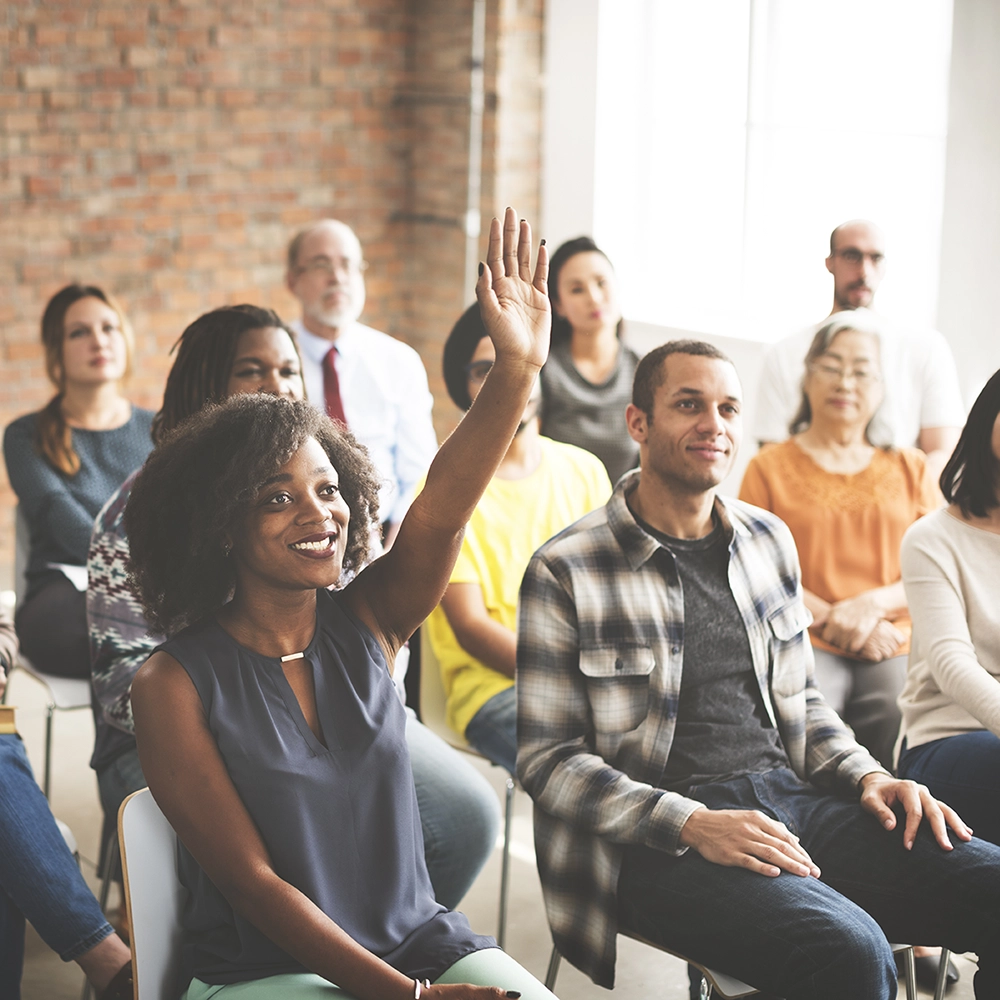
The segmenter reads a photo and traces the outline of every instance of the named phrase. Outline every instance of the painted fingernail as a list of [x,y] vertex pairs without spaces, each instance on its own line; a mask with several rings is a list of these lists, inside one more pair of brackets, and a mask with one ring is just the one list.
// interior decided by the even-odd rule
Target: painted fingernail
[[506,997],[510,998],[510,1000],[516,1000],[521,997],[521,993],[519,991],[509,990],[506,993]]
[[478,267],[478,272],[479,276],[482,276],[484,272],[484,266],[483,262],[479,262]]
[[542,238],[539,245],[541,246],[545,246],[547,241],[545,240],[547,239]]
[[[524,223],[526,220],[523,218],[521,218],[520,221],[520,223]],[[520,995],[519,993],[518,995]]]

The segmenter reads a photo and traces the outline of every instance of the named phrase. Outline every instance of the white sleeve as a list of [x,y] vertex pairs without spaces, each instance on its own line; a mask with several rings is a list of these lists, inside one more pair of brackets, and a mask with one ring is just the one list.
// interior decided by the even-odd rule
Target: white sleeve
[[903,539],[901,550],[902,577],[915,635],[919,635],[921,649],[925,655],[929,670],[939,690],[995,735],[1000,736],[1000,682],[980,664],[969,629],[964,595],[935,550],[943,541],[935,536],[916,538],[909,532]]
[[784,352],[795,348],[784,341],[771,347],[764,359],[758,388],[756,412],[754,420],[754,438],[761,442],[779,442],[789,438],[789,424],[798,410],[799,398],[799,387],[797,378],[789,378],[784,363]]
[[412,501],[416,485],[426,473],[438,447],[432,419],[433,398],[429,390],[426,372],[419,356],[415,351],[409,350],[401,357],[398,369],[399,380],[397,384],[398,403],[394,466],[397,495],[387,519],[394,523],[401,521]]
[[961,394],[955,362],[949,346],[942,334],[937,331],[929,331],[926,354],[921,372],[920,428],[961,427],[965,424],[966,413]]

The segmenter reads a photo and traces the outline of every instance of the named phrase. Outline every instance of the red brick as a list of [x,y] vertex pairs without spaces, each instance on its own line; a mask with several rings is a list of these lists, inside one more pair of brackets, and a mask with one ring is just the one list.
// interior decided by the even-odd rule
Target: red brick
[[26,194],[30,197],[41,197],[60,194],[62,189],[62,182],[60,178],[56,177],[45,177],[33,176],[25,178],[25,188]]

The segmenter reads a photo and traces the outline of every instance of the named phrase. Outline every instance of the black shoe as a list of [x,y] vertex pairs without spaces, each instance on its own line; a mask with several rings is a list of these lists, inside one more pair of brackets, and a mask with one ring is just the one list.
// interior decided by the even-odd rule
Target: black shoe
[[132,1000],[134,992],[132,964],[130,960],[124,965],[100,994],[98,1000]]
[[[936,987],[940,963],[940,955],[926,955],[915,958],[916,977],[918,985],[927,990],[933,991]],[[951,988],[959,979],[959,971],[953,962],[949,960],[946,978],[946,990]]]

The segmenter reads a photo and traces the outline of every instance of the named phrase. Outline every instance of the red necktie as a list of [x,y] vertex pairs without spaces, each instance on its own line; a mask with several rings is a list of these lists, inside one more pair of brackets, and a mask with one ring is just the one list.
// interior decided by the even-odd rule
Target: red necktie
[[323,372],[325,405],[328,415],[346,426],[347,422],[345,415],[339,387],[339,379],[336,366],[336,348],[332,347],[323,358]]

